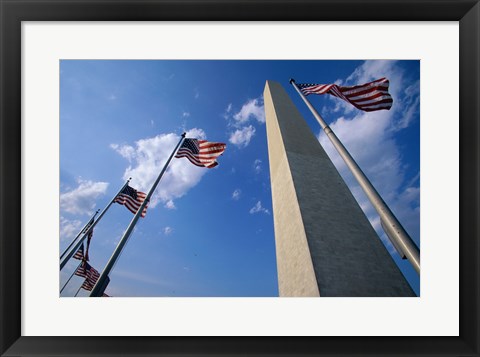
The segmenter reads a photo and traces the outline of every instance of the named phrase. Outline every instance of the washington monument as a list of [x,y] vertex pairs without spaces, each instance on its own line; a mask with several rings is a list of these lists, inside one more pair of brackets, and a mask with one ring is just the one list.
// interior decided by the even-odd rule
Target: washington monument
[[277,82],[267,81],[264,92],[274,223],[279,290],[280,296],[331,297],[405,297],[416,296],[390,255],[326,153],[281,85]]

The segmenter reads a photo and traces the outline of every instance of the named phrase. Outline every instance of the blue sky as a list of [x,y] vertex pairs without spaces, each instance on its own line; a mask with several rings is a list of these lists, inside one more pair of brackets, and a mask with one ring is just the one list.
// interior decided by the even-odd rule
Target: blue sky
[[[146,217],[140,220],[110,276],[111,281],[106,291],[111,296],[237,296],[278,296],[274,235],[265,122],[262,95],[266,80],[278,81],[283,85],[342,175],[385,245],[415,291],[419,294],[419,278],[407,261],[401,261],[381,229],[378,217],[311,114],[288,82],[292,76],[297,82],[334,83],[346,85],[359,84],[385,76],[390,79],[390,91],[395,101],[391,110],[365,113],[336,98],[328,96],[309,96],[310,100],[354,157],[417,244],[420,240],[420,124],[419,111],[420,61],[120,61],[62,60],[60,64],[60,246],[61,253],[95,210],[104,208],[130,176],[133,188],[147,192],[184,130],[190,136],[228,144],[215,169],[204,169],[194,166],[185,159],[174,159],[154,194]],[[133,216],[124,206],[114,204],[95,228],[90,251],[91,265],[101,272]],[[61,296],[73,296],[83,280],[74,276]],[[72,260],[61,272],[61,286],[79,262]],[[78,296],[88,295],[84,290]]]

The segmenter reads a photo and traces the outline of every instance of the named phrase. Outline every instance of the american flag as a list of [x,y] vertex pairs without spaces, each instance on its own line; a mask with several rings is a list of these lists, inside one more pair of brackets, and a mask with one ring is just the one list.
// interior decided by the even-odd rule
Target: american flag
[[[90,266],[90,264],[86,262],[83,263],[81,267],[79,267],[75,273],[75,275],[85,277],[85,280],[81,287],[86,290],[92,290],[92,289],[96,283],[100,276],[99,272],[97,270]],[[78,271],[79,273],[76,272]]]
[[[82,288],[89,291],[93,291],[92,290],[95,285],[98,278],[94,281],[92,281],[87,278],[83,283],[81,287]],[[102,297],[111,297],[105,293],[103,293]],[[107,283],[107,285],[110,281],[109,277],[106,278]]]
[[95,284],[98,279],[100,275],[98,271],[91,266],[88,262],[84,261],[83,264],[80,265],[75,272],[75,275],[86,278]]
[[83,251],[84,247],[83,244],[82,244],[77,251],[73,256],[73,258],[80,260],[82,260],[84,257],[84,249]]
[[83,263],[75,270],[74,274],[78,276],[86,278],[87,276],[86,270],[85,268],[85,264],[89,264],[84,261],[84,263]]
[[212,168],[218,165],[216,158],[222,154],[225,150],[226,144],[222,143],[210,142],[204,140],[192,139],[186,139],[184,140],[175,157],[180,158],[184,157],[188,159],[191,163],[197,166],[202,167]]
[[89,279],[85,279],[85,280],[82,285],[81,288],[85,289],[86,290],[91,291],[93,289],[94,285],[91,285],[88,280]]
[[388,110],[392,107],[393,100],[388,91],[389,85],[389,80],[386,78],[382,78],[371,82],[360,85],[352,86],[339,86],[335,84],[297,84],[297,86],[304,95],[315,94],[330,94],[346,101],[356,107],[356,108],[367,112],[380,110],[384,109]]
[[[142,192],[136,190],[128,185],[117,195],[114,201],[115,202],[125,206],[129,210],[134,214],[136,214],[138,210],[146,198],[146,194]],[[141,217],[145,217],[147,209],[148,203],[147,204],[142,211]]]

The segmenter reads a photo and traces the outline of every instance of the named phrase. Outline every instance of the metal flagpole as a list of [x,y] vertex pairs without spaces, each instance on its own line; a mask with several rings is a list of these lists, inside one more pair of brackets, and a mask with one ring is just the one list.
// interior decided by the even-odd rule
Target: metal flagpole
[[138,209],[135,215],[131,221],[127,229],[118,244],[111,257],[107,263],[102,273],[96,283],[90,294],[90,297],[98,297],[103,295],[104,290],[106,286],[105,281],[116,262],[137,222],[143,210],[149,201],[159,182],[166,170],[171,160],[184,140],[186,133],[183,133],[180,140],[170,156],[167,161],[164,167],[155,181],[142,204]]
[[77,267],[72,273],[71,275],[62,288],[61,288],[60,293],[60,295],[68,284],[69,282],[75,274],[75,273],[78,269],[82,263],[82,261],[80,261],[79,265]]
[[88,235],[93,229],[113,203],[115,199],[123,190],[128,184],[130,182],[131,178],[130,177],[118,192],[104,209],[98,218],[87,230],[83,236],[77,243],[74,247],[68,254],[60,263],[60,270],[62,270],[65,265],[78,249]]
[[72,241],[70,244],[64,251],[60,257],[61,260],[63,257],[69,250],[73,245],[78,238],[85,230],[89,225],[93,224],[95,216],[99,213],[100,209],[98,209],[93,216],[82,229]]
[[400,255],[408,259],[418,274],[420,274],[420,253],[419,249],[386,204],[347,150],[340,141],[335,134],[303,94],[297,86],[294,79],[290,79],[290,82],[300,96],[306,104],[326,134],[362,188],[379,215],[385,232],[399,252]]

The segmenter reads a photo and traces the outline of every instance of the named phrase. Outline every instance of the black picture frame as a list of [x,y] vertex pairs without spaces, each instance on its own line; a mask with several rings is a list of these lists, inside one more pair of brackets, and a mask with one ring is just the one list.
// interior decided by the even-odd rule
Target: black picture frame
[[[0,263],[1,311],[0,352],[2,356],[100,356],[113,355],[206,356],[217,355],[226,356],[327,355],[358,356],[479,356],[479,224],[479,104],[480,6],[477,0],[335,0],[320,1],[316,0],[125,0],[120,1],[98,0],[0,0],[1,23],[0,102],[1,113],[0,124],[0,201]],[[22,177],[21,150],[21,21],[93,21],[166,21],[173,20],[196,21],[305,21],[459,21],[460,33],[460,219],[460,337],[29,337],[21,336],[21,201],[20,197]]]

